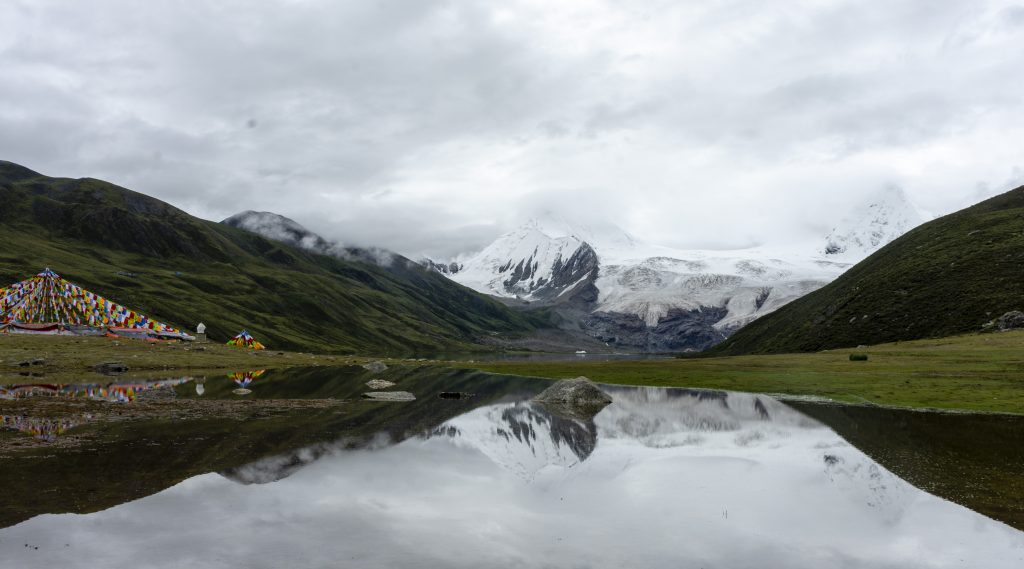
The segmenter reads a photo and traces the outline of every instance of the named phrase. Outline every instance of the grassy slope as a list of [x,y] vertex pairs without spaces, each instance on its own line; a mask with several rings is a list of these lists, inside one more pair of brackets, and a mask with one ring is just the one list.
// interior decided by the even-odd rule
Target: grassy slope
[[[240,230],[193,217],[162,202],[98,180],[71,180],[45,177],[8,162],[0,162],[0,256],[0,282],[7,284],[25,279],[48,266],[77,284],[163,321],[186,328],[205,321],[211,338],[222,342],[245,327],[270,347],[337,352],[409,353],[463,347],[482,335],[522,332],[543,324],[538,317],[518,314],[485,297],[399,257],[389,268],[345,261],[301,251]],[[126,277],[117,273],[136,273],[138,277]]]
[[552,362],[534,361],[473,363],[473,368],[500,373],[557,378],[567,378],[583,375],[599,382],[634,385],[689,387],[827,397],[839,401],[905,407],[1024,413],[1024,331],[879,345],[855,351],[870,355],[867,362],[849,362],[849,349],[807,354],[764,355],[717,358],[606,362]]
[[1024,310],[1024,186],[956,213],[918,227],[849,270],[836,281],[743,328],[725,342],[710,351],[712,355],[800,352],[960,334],[978,330],[984,323],[1010,310]]

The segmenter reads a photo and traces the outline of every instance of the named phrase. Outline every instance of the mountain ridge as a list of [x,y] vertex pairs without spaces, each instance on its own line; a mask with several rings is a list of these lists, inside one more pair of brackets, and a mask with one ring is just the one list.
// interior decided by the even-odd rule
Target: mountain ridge
[[524,334],[548,325],[543,314],[521,314],[397,255],[387,266],[315,253],[227,225],[199,219],[160,200],[99,180],[52,178],[13,163],[0,161],[0,197],[6,205],[0,212],[0,237],[7,246],[0,256],[0,283],[18,282],[48,265],[81,286],[183,329],[205,321],[211,339],[226,340],[245,327],[271,348],[314,350],[326,352],[420,353],[454,349],[479,349],[483,340],[507,334]]

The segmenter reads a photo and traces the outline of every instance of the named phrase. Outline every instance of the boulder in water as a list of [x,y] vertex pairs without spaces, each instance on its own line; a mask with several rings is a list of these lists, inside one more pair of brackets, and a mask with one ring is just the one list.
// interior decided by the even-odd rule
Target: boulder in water
[[542,404],[551,411],[562,414],[566,414],[576,418],[590,418],[612,402],[612,398],[586,377],[581,376],[573,379],[559,381],[535,397],[534,401]]
[[380,361],[376,361],[361,366],[365,369],[374,373],[380,373],[388,369],[387,365]]
[[380,390],[389,388],[394,386],[396,384],[393,382],[381,379],[375,379],[368,381],[365,385],[371,389],[376,390]]

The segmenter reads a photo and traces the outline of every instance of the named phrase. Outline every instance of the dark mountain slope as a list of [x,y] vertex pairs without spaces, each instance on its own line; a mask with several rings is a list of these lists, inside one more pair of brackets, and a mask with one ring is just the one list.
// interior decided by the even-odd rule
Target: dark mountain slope
[[162,320],[186,328],[205,321],[212,339],[224,340],[246,327],[270,347],[313,350],[406,353],[465,347],[486,335],[523,333],[545,324],[539,316],[522,315],[397,255],[386,266],[345,260],[298,249],[236,228],[196,218],[159,200],[99,180],[50,178],[11,163],[0,161],[0,282],[5,285],[28,277],[48,266],[75,283]]
[[832,283],[748,325],[706,355],[799,352],[943,336],[979,330],[983,324],[1008,311],[1024,309],[1024,186],[966,209],[922,225],[867,258]]

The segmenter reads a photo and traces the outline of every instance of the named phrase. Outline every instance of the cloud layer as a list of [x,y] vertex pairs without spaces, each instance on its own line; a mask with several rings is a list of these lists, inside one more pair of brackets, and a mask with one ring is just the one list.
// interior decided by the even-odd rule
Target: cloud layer
[[385,246],[410,255],[448,256],[481,246],[538,209],[555,209],[578,216],[608,216],[638,236],[674,246],[734,247],[756,243],[820,239],[851,205],[885,186],[902,186],[920,207],[942,214],[1023,183],[1024,85],[1019,59],[1024,47],[1024,4],[1009,2],[789,2],[550,2],[515,0],[498,4],[409,0],[354,2],[283,0],[260,3],[108,0],[90,3],[15,0],[0,6],[0,156],[52,175],[100,177],[161,198],[204,218],[219,219],[245,209],[274,210],[344,243]]

